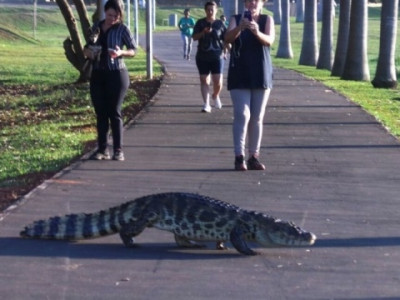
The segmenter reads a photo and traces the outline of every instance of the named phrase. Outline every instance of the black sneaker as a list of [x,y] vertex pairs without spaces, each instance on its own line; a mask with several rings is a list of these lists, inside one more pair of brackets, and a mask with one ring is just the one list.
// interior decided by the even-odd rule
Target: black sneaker
[[265,165],[260,162],[256,157],[252,156],[247,162],[249,171],[250,170],[265,170]]
[[124,156],[124,152],[123,154],[122,150],[117,150],[114,152],[113,159],[114,160],[119,161],[123,161],[125,160]]
[[109,150],[106,150],[102,151],[98,150],[89,158],[92,160],[108,160],[110,159],[110,155],[108,151]]
[[240,155],[235,157],[235,170],[240,171],[246,171],[247,169],[246,162],[245,164],[244,156],[242,155]]

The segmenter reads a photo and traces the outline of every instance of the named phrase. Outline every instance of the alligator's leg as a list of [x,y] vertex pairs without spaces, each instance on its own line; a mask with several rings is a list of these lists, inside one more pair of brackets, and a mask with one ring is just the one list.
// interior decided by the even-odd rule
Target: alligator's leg
[[190,248],[203,248],[206,246],[197,243],[193,241],[188,239],[185,237],[174,234],[174,236],[176,243],[179,247]]
[[230,235],[230,240],[235,249],[241,253],[247,255],[256,255],[257,253],[251,249],[249,248],[247,244],[243,238],[243,230],[242,226],[235,226],[231,232]]
[[154,223],[158,217],[157,213],[152,212],[154,213],[145,213],[140,219],[133,221],[130,222],[122,226],[121,230],[120,230],[119,234],[123,242],[126,247],[133,247],[134,245],[134,237],[140,234],[147,227],[151,227]]

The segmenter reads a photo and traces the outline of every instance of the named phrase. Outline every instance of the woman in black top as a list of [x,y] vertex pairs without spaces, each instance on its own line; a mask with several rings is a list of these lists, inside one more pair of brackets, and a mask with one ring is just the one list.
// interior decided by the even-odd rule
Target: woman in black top
[[[235,169],[243,171],[248,169],[255,170],[264,170],[265,166],[258,160],[260,152],[264,115],[270,92],[272,85],[272,66],[270,54],[270,47],[274,41],[275,36],[274,23],[272,17],[260,13],[264,4],[264,0],[245,0],[245,11],[243,15],[236,15],[231,18],[227,32],[225,35],[225,42],[232,44],[228,74],[228,89],[230,92],[234,109],[233,135],[235,158]],[[248,138],[248,146],[249,158],[246,165],[245,158],[245,146],[246,138]]]
[[[119,0],[110,0],[104,5],[105,15],[105,19],[94,26],[100,28],[100,35],[97,42],[101,47],[100,59],[93,62],[93,70],[90,81],[90,92],[97,119],[98,148],[91,158],[97,160],[111,159],[107,147],[107,137],[110,126],[111,126],[113,141],[113,159],[121,161],[125,159],[122,149],[122,140],[123,122],[121,110],[123,101],[129,86],[129,75],[123,57],[133,57],[135,54],[136,44],[132,35],[128,28],[123,23],[123,3]],[[85,55],[92,58],[93,56],[89,49],[85,49]],[[125,45],[126,49],[122,49]]]
[[222,106],[219,95],[222,89],[222,77],[224,62],[223,55],[224,44],[223,39],[226,29],[225,24],[220,20],[216,19],[217,9],[217,5],[213,0],[205,4],[204,8],[206,13],[206,17],[198,20],[195,25],[192,36],[194,41],[198,41],[198,48],[196,56],[196,63],[200,76],[201,91],[204,104],[202,112],[211,112],[210,99],[210,72],[213,85],[213,90],[212,97],[216,108],[220,109]]

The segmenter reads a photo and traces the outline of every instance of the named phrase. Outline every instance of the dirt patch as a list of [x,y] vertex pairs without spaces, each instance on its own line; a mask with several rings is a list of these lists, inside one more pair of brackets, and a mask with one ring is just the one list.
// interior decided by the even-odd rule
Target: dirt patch
[[[7,208],[23,196],[42,183],[53,176],[57,172],[41,172],[37,173],[29,174],[7,181],[0,189],[0,212]],[[146,106],[158,90],[162,80],[158,78],[153,80],[132,80],[131,87],[135,92],[140,101],[136,104],[125,108],[123,114],[130,120],[134,119],[137,114]],[[38,93],[34,86],[13,86],[9,87],[0,85],[0,95],[11,95],[15,96],[26,95],[34,95]],[[86,153],[94,149],[96,143],[93,141],[87,143],[84,145]],[[0,123],[6,125],[7,119],[2,119]],[[78,157],[70,161],[70,164],[80,158]],[[7,120],[10,122],[13,120]],[[19,124],[14,124],[15,126]]]

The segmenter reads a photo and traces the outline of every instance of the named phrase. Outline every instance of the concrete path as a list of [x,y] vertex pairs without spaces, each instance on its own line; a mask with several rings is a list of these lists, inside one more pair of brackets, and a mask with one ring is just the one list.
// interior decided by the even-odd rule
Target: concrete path
[[[39,187],[24,199],[22,205],[2,216],[0,225],[0,296],[5,299],[341,299],[400,299],[400,143],[360,107],[320,84],[288,70],[276,70],[275,84],[266,113],[261,160],[267,164],[267,171],[234,172],[231,128],[232,110],[228,92],[224,89],[222,96],[224,107],[209,114],[200,113],[201,105],[199,82],[194,60],[187,62],[182,59],[180,38],[177,31],[154,36],[155,55],[166,67],[168,74],[153,102],[125,132],[125,162],[82,160]],[[316,234],[319,238],[315,246],[308,248],[287,248],[257,249],[262,255],[246,257],[231,249],[225,252],[211,249],[189,250],[177,248],[170,233],[148,228],[136,239],[141,246],[133,250],[123,247],[117,235],[75,243],[19,239],[19,231],[34,220],[76,212],[94,212],[144,195],[168,191],[183,191],[204,194],[250,209],[264,211],[280,218],[293,221]]]

